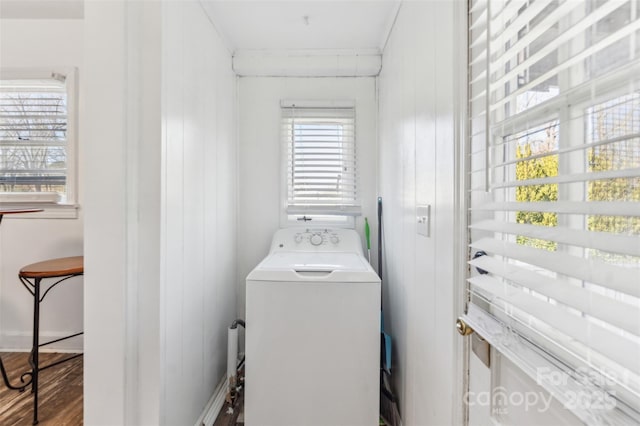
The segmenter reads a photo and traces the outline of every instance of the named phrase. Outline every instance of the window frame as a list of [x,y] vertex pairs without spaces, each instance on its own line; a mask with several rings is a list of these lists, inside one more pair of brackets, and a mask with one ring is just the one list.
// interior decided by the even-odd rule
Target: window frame
[[[361,215],[361,205],[359,197],[359,192],[356,188],[356,196],[357,208],[343,215],[334,213],[325,214],[313,212],[313,206],[309,206],[309,213],[288,213],[289,177],[288,164],[289,148],[281,128],[280,141],[280,160],[281,185],[280,196],[280,227],[312,227],[355,228],[355,216]],[[323,108],[332,109],[349,108],[353,109],[353,126],[354,132],[353,145],[355,150],[354,159],[356,165],[355,172],[356,186],[359,182],[357,141],[356,136],[357,111],[355,100],[316,100],[312,101],[306,100],[280,100],[279,122],[281,126],[284,119],[282,112],[285,108],[316,109]],[[305,222],[305,217],[310,219]]]
[[76,218],[78,206],[78,84],[77,67],[25,68],[1,67],[0,72],[0,80],[43,80],[52,79],[58,76],[64,76],[67,100],[66,165],[66,193],[57,203],[37,195],[42,193],[17,192],[13,193],[9,192],[0,194],[0,203],[20,206],[33,206],[44,209],[43,212],[26,215],[11,215],[16,218]]

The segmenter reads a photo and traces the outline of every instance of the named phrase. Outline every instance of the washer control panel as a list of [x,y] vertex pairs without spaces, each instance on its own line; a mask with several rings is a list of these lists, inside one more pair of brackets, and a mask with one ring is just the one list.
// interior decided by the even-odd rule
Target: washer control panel
[[330,245],[328,244],[337,245],[340,243],[340,236],[335,230],[325,229],[304,229],[306,230],[301,230],[294,235],[294,242],[297,244],[309,244],[313,246]]
[[272,252],[277,251],[345,251],[362,253],[362,245],[360,236],[354,230],[337,228],[285,228],[277,231],[274,236],[271,249]]

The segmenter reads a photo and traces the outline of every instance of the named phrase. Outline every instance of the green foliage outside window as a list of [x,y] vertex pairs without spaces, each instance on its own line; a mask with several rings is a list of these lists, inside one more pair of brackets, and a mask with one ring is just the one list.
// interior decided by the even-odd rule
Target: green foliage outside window
[[[558,155],[548,155],[528,160],[518,161],[516,165],[516,180],[525,180],[557,176],[558,172]],[[516,187],[516,200],[523,202],[534,202],[557,201],[558,197],[558,184],[543,184],[541,185],[525,185]],[[522,224],[530,224],[544,226],[557,226],[557,214],[549,212],[539,212],[519,211],[516,215],[516,222]],[[517,236],[517,243],[538,248],[554,251],[557,246],[556,242],[522,236]],[[528,143],[517,147],[516,158],[523,159],[532,156],[532,145]]]
[[[640,178],[620,178],[590,181],[588,185],[588,201],[640,202]],[[634,141],[630,141],[632,145],[620,146],[613,145],[591,149],[588,153],[589,171],[594,172],[625,169],[638,166],[638,156],[629,154],[637,150],[632,148]],[[640,217],[614,216],[590,215],[587,220],[588,231],[640,236]],[[616,264],[637,263],[640,259],[630,256],[626,256],[602,252],[598,250],[590,250],[591,255]]]

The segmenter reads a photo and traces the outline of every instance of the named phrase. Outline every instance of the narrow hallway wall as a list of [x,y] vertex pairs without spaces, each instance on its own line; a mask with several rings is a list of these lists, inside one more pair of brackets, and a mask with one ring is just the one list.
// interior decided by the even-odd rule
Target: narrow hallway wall
[[231,66],[231,57],[200,4],[196,2],[167,2],[163,10],[163,149],[162,254],[161,337],[163,386],[161,423],[168,425],[194,424],[226,371],[226,356],[227,328],[235,317],[236,231],[236,141],[235,137],[236,79]]
[[[383,66],[379,81],[380,129],[380,189],[384,205],[384,263],[383,292],[386,325],[394,341],[393,373],[395,390],[400,398],[403,423],[407,425],[438,425],[463,424],[460,398],[462,378],[454,324],[461,282],[457,280],[456,248],[457,222],[456,196],[457,192],[456,147],[460,142],[456,137],[456,84],[455,51],[456,21],[456,2],[447,1],[403,2],[393,30],[383,54]],[[418,205],[430,205],[429,236],[417,234],[416,209]]]
[[235,76],[231,68],[231,57],[198,1],[177,2],[87,2],[85,7],[87,72],[83,87],[88,110],[82,126],[88,136],[84,160],[87,172],[84,194],[86,198],[85,293],[85,424],[100,425],[143,424],[194,425],[217,386],[224,378],[226,359],[226,329],[235,316],[236,230],[236,199]]

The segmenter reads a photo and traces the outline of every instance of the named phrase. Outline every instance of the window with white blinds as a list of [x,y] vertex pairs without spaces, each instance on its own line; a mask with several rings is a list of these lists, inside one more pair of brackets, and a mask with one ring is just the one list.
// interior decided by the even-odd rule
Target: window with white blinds
[[[640,0],[534,0],[470,0],[469,5],[469,143],[467,153],[470,256],[468,321],[471,326],[554,394],[588,424],[623,424],[640,422]],[[584,392],[585,400],[571,401],[577,391]],[[540,375],[541,371],[553,371],[559,375]]]
[[[68,96],[64,77],[44,79],[0,79],[0,192],[12,194],[29,193],[30,197],[14,198],[18,200],[36,201],[41,200],[50,201],[59,199],[56,194],[66,195],[68,166],[67,146],[69,129]],[[15,194],[4,198],[12,201]],[[48,193],[54,197],[43,197],[44,193]]]
[[355,133],[355,112],[353,107],[300,107],[293,103],[282,107],[282,137],[286,152],[286,179],[287,185],[286,212],[290,215],[354,215],[359,213],[360,207],[358,202]]

